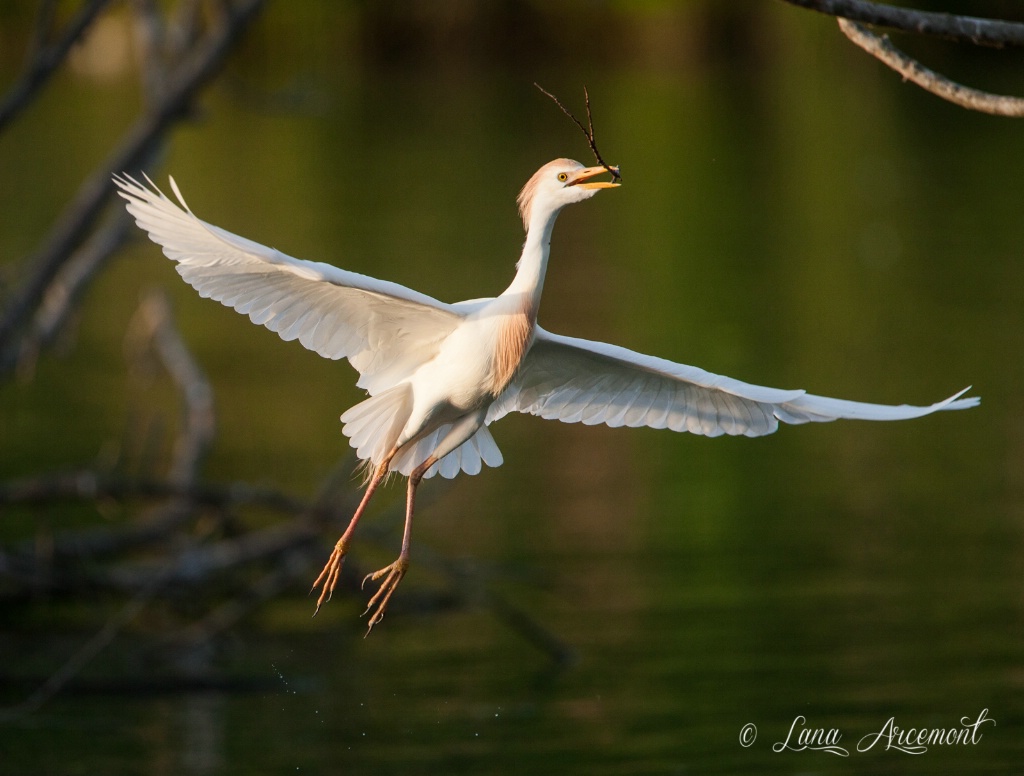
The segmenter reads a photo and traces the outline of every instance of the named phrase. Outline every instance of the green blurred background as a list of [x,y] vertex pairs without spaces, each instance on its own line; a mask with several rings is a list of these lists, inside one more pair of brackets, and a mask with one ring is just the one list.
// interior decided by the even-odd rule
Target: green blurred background
[[[315,620],[299,583],[212,645],[205,671],[258,682],[253,692],[88,692],[108,680],[165,673],[172,661],[149,638],[157,615],[142,613],[48,705],[0,727],[0,773],[116,774],[384,773],[1016,773],[1024,759],[1022,604],[1024,472],[1024,220],[1024,124],[966,112],[918,91],[850,45],[830,19],[777,2],[354,2],[271,1],[190,122],[175,132],[153,179],[173,175],[199,217],[292,254],[402,283],[447,301],[492,295],[508,284],[523,236],[514,195],[536,168],[559,155],[590,161],[585,140],[531,84],[537,81],[577,109],[589,87],[602,155],[623,169],[624,185],[562,215],[556,228],[541,323],[556,332],[613,342],[756,383],[880,403],[932,403],[972,383],[981,408],[892,425],[849,422],[783,429],[767,439],[707,439],[648,430],[569,426],[516,415],[493,427],[506,464],[434,489],[414,528],[414,565],[383,625],[362,639],[364,595],[338,595]],[[311,498],[348,450],[336,417],[361,398],[349,366],[323,360],[189,290],[152,243],[136,241],[97,280],[71,332],[26,375],[0,383],[0,478],[91,466],[125,446],[133,419],[157,406],[173,428],[175,403],[125,367],[124,334],[145,290],[166,287],[183,335],[215,387],[219,436],[203,471],[214,482],[242,480]],[[0,138],[0,278],[9,286],[83,176],[101,162],[140,108],[128,12],[109,13],[36,104]],[[3,603],[2,700],[14,705],[92,636],[123,602],[102,597]],[[987,709],[995,722],[976,746],[937,748],[918,756],[876,749],[844,759],[820,752],[772,752],[798,714],[812,727],[840,728],[847,749],[894,717],[901,727],[950,727]],[[481,605],[423,613],[399,605],[446,583],[416,558],[434,555],[468,566],[570,647],[576,661],[559,668]],[[1020,52],[971,51],[932,41],[899,41],[938,69],[991,90],[1024,93]],[[66,527],[132,517],[60,505],[31,511],[4,508],[0,536],[10,543]],[[33,4],[0,5],[0,80],[12,82],[23,60]],[[390,561],[399,532],[386,545],[356,543],[352,559],[368,569]],[[401,485],[388,487],[370,521],[403,498]],[[738,742],[746,722],[761,732],[749,749]]]

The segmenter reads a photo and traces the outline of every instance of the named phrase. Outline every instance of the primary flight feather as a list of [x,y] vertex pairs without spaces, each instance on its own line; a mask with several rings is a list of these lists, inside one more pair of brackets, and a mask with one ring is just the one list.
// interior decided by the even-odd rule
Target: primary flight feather
[[348,358],[369,398],[342,414],[343,432],[373,473],[361,502],[313,587],[322,587],[316,609],[332,595],[354,530],[373,494],[389,471],[408,476],[405,531],[399,559],[366,579],[386,578],[367,606],[370,629],[382,619],[391,596],[407,570],[416,487],[437,472],[447,478],[501,465],[503,458],[487,426],[513,410],[567,422],[661,428],[712,436],[724,434],[758,436],[774,432],[780,424],[840,419],[898,420],[977,405],[978,398],[960,398],[966,390],[930,406],[867,404],[754,385],[608,344],[552,334],[536,324],[554,223],[562,208],[620,184],[595,179],[608,170],[561,158],[544,165],[529,180],[517,198],[527,237],[510,287],[495,298],[448,304],[404,287],[322,263],[296,259],[198,219],[186,205],[173,179],[170,184],[178,202],[126,175],[113,178],[136,221],[176,264],[180,276],[200,293],[248,315],[251,320],[330,359]]

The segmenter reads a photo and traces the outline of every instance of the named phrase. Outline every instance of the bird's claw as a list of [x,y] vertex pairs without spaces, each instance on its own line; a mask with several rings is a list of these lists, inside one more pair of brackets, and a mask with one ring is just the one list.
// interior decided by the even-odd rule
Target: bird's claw
[[384,582],[370,600],[366,609],[363,613],[364,616],[376,607],[368,623],[367,636],[373,627],[383,619],[389,600],[400,582],[405,575],[409,565],[408,557],[401,555],[395,562],[377,571],[367,575],[363,580],[362,587],[369,581],[374,581],[386,575]]
[[339,578],[345,555],[347,554],[347,542],[339,540],[323,569],[311,587],[310,595],[322,584],[322,589],[315,608],[314,617],[319,612],[321,605],[331,599],[333,592]]

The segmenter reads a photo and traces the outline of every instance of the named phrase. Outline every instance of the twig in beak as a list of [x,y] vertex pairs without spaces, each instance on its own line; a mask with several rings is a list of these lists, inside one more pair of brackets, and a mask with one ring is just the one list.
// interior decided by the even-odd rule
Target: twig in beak
[[538,83],[534,82],[536,88],[555,102],[562,111],[576,124],[586,137],[597,162],[610,173],[615,181],[621,180],[620,168],[616,166],[610,166],[602,158],[597,148],[595,140],[592,116],[588,91],[584,85],[585,103],[588,121],[588,127],[584,127],[582,123],[559,101],[557,97],[543,88]]

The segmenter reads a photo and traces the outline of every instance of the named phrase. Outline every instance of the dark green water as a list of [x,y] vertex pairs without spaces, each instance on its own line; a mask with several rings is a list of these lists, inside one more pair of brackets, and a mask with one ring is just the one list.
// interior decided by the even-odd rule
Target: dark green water
[[[625,186],[565,212],[557,225],[541,320],[549,330],[615,342],[753,382],[869,401],[928,404],[973,383],[981,408],[897,424],[842,423],[786,428],[765,439],[706,439],[647,430],[587,428],[511,416],[492,428],[507,463],[436,491],[414,528],[414,564],[386,621],[366,640],[358,616],[367,594],[341,594],[313,621],[303,585],[291,586],[199,660],[205,675],[247,682],[245,690],[110,692],[167,668],[143,626],[126,628],[82,673],[80,682],[33,713],[1,727],[3,773],[247,774],[252,773],[1014,773],[1024,755],[1022,605],[1024,470],[1024,253],[1022,124],[964,113],[921,94],[855,53],[829,24],[793,9],[765,4],[751,54],[735,59],[666,42],[677,29],[646,17],[623,30],[622,53],[583,51],[582,64],[431,57],[391,66],[336,53],[359,36],[358,17],[342,11],[268,16],[194,124],[178,132],[155,179],[172,173],[199,216],[291,254],[390,279],[450,301],[494,294],[509,280],[522,238],[513,198],[526,177],[551,157],[588,155],[580,135],[530,85],[536,79],[569,100],[584,81],[594,99],[602,154],[623,168]],[[204,472],[215,481],[248,480],[309,497],[346,451],[337,416],[358,399],[353,372],[273,335],[187,289],[153,245],[139,242],[100,279],[63,354],[43,357],[32,380],[0,384],[1,476],[90,465],[116,445],[147,394],[124,367],[123,335],[144,288],[166,286],[185,336],[217,390],[218,439]],[[81,175],[98,163],[134,109],[131,77],[102,81],[65,73],[42,102],[0,139],[0,247],[4,269],[33,247]],[[0,640],[7,705],[17,703],[100,628],[117,603],[53,604],[10,607]],[[560,669],[485,604],[449,609],[409,604],[450,586],[428,560],[439,557],[463,565],[573,650],[574,662]],[[901,728],[950,728],[989,710],[978,742],[915,754],[856,746],[892,719]],[[103,517],[56,509],[6,513],[5,540]],[[808,728],[837,729],[849,758],[816,751],[772,751],[800,715]],[[398,533],[387,543],[356,543],[351,561],[368,570],[398,551]],[[749,748],[739,742],[748,722],[759,731]],[[377,509],[402,498],[392,486]]]

